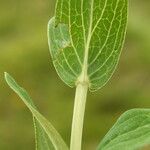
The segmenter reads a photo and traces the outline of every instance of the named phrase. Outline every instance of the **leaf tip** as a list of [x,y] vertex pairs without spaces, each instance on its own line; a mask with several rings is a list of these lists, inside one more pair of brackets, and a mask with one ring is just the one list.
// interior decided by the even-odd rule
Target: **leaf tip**
[[10,75],[6,72],[4,72],[4,77],[7,82]]
[[4,72],[4,77],[7,84],[8,84],[11,88],[13,84],[11,83],[14,83],[14,79],[6,72]]

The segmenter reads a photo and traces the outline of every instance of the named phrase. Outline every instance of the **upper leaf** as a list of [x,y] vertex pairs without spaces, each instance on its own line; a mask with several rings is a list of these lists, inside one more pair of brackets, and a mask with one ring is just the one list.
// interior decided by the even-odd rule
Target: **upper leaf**
[[97,149],[98,150],[138,150],[150,144],[150,109],[133,109],[124,113],[118,120],[106,135],[102,141]]
[[88,83],[90,90],[96,90],[103,86],[109,79],[113,73],[119,58],[125,35],[127,19],[127,0],[57,0],[56,8],[55,17],[50,20],[48,27],[48,39],[50,50],[54,65],[59,75],[63,81],[67,84],[72,87],[81,82]]

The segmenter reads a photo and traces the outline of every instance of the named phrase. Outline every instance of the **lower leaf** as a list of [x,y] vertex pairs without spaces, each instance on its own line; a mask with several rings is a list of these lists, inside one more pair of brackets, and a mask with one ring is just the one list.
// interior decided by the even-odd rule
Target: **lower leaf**
[[34,123],[36,134],[36,143],[37,141],[36,148],[38,150],[68,150],[68,148],[67,146],[59,134],[56,130],[47,119],[40,114],[37,110],[32,100],[26,91],[16,83],[14,79],[7,73],[5,73],[5,79],[8,84],[13,91],[19,95],[19,96],[23,101],[32,113],[32,114],[34,118]]
[[99,145],[97,149],[98,150],[136,150],[144,147],[145,146],[150,144],[150,109],[133,109],[124,113],[118,120],[106,135],[102,141]]
[[33,117],[34,126],[35,130],[35,138],[36,146],[36,150],[55,150],[54,147],[49,138],[42,127],[36,119],[37,118]]

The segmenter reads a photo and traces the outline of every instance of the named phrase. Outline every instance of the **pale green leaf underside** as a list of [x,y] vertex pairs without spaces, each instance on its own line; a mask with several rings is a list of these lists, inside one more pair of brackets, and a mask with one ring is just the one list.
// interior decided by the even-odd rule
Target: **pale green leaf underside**
[[26,91],[16,83],[14,79],[7,73],[5,73],[5,77],[6,81],[12,90],[19,95],[19,96],[32,113],[34,118],[34,122],[36,134],[36,149],[39,150],[68,150],[68,148],[63,140],[59,134],[56,130],[47,119],[44,118],[38,111],[34,105],[32,100]]
[[86,80],[85,80],[89,85],[90,90],[96,90],[103,86],[109,79],[112,75],[118,62],[125,35],[127,20],[127,0],[57,0],[56,8],[55,17],[50,20],[48,27],[48,39],[50,50],[54,65],[59,75],[64,82],[69,86],[73,87],[79,82],[83,82],[79,80],[81,75],[83,72]]
[[126,112],[122,115],[110,130],[106,135],[102,141],[97,149],[98,150],[138,150],[150,144],[150,109],[134,109]]
[[49,138],[42,127],[37,120],[33,117],[34,126],[35,130],[35,136],[36,146],[36,150],[55,150],[54,147]]

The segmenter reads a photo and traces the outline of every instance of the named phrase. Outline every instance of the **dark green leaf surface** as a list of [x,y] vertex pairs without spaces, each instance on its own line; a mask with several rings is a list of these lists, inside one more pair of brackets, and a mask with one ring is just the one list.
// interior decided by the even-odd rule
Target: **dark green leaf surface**
[[19,96],[23,101],[32,113],[34,118],[34,122],[36,134],[36,149],[39,150],[68,150],[68,148],[63,140],[59,134],[56,130],[47,119],[46,119],[39,113],[34,105],[32,100],[26,91],[18,85],[12,77],[7,73],[5,73],[5,77],[6,81],[12,90],[19,95]]
[[86,82],[89,86],[90,90],[96,90],[103,86],[109,80],[113,73],[118,62],[119,58],[125,35],[127,19],[127,0],[57,0],[56,8],[55,17],[50,20],[48,27],[48,39],[50,50],[54,65],[59,75],[64,82],[69,86],[73,87],[80,82]]
[[98,150],[138,150],[144,146],[149,145],[150,143],[150,109],[134,109],[126,112],[122,115],[110,130],[106,135],[102,141],[97,149]]

